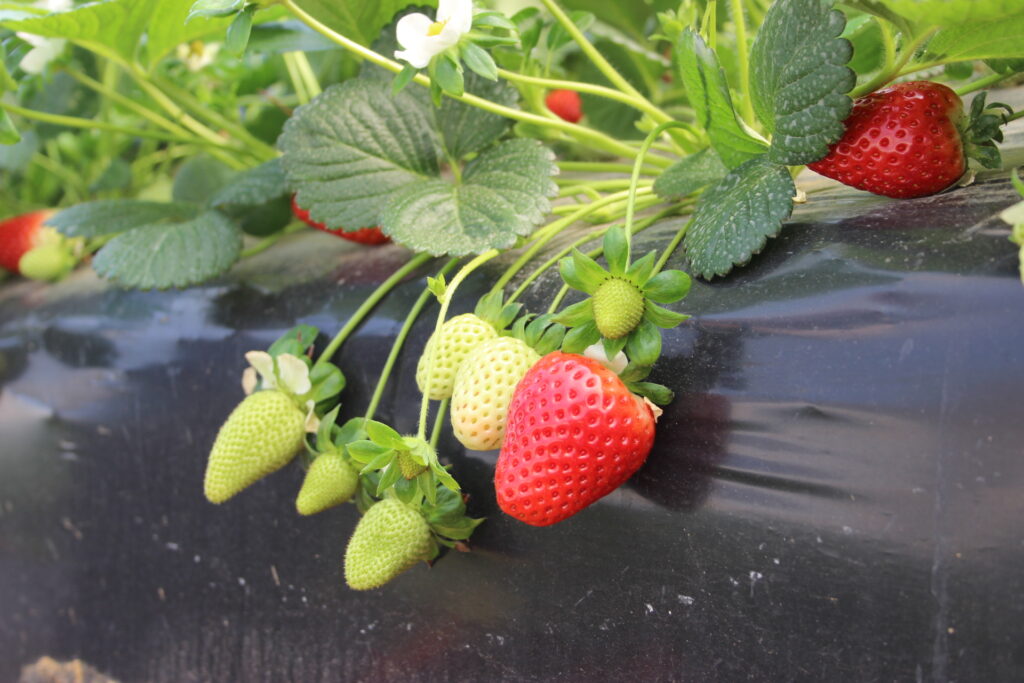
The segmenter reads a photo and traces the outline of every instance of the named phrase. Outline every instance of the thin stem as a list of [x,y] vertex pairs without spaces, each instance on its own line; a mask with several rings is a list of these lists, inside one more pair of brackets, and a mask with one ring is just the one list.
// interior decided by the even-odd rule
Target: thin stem
[[909,71],[903,71],[904,67],[922,45],[935,34],[939,27],[931,27],[916,38],[903,50],[902,54],[891,68],[882,70],[875,78],[851,91],[850,96],[855,98],[872,92],[898,77],[915,71],[944,63],[940,61],[926,64],[915,64]]
[[[630,173],[633,169],[633,164],[609,162],[590,162],[568,161],[557,161],[557,165],[563,171]],[[645,167],[641,172],[646,175],[658,175],[662,171],[648,167]]]
[[[373,418],[381,400],[390,375],[413,325],[427,303],[434,296],[429,289],[425,288],[411,309],[398,333],[381,373],[365,414],[365,419],[369,421]],[[444,276],[456,266],[459,259],[453,258],[438,272],[437,277]]]
[[[460,270],[446,287],[444,296],[441,302],[441,307],[434,330],[434,338],[440,340],[441,332],[453,294],[464,279],[475,269],[500,253],[497,249],[491,249],[475,257]],[[427,369],[428,385],[423,390],[417,434],[418,438],[426,440],[426,425],[434,374],[434,366],[439,344],[435,343],[429,347],[427,362]]]
[[[632,147],[598,131],[556,118],[550,118],[497,104],[486,99],[468,93],[458,96],[445,93],[450,98],[505,117],[563,131],[570,134],[578,141],[584,140],[596,148],[614,155],[630,157],[634,157],[635,151]],[[404,66],[334,31],[317,20],[298,6],[294,0],[281,0],[281,4],[305,24],[330,40],[368,61],[395,73],[400,72]],[[652,156],[651,163],[663,168],[674,163],[670,159]],[[429,87],[430,81],[427,76],[420,74],[414,77],[413,81],[420,85]]]
[[430,438],[430,446],[436,451],[440,436],[442,432],[450,401],[451,399],[447,398],[442,400],[438,408]]
[[294,57],[294,64],[311,98],[314,98],[322,93],[322,88],[310,63],[305,53],[300,51],[291,53]]
[[24,108],[7,102],[0,101],[0,107],[13,114],[47,123],[74,128],[104,130],[139,137],[171,142],[201,144],[201,141],[160,132],[141,130],[95,120],[43,112]]
[[415,256],[383,282],[377,288],[359,307],[335,336],[318,358],[315,365],[329,361],[340,346],[371,311],[381,299],[403,280],[408,275],[433,258],[428,254],[423,253]]
[[955,90],[957,95],[961,96],[993,86],[1013,76],[1018,75],[1015,73],[1010,73],[1004,74],[994,73],[962,86]]
[[571,196],[580,192],[586,192],[587,190],[598,191],[617,190],[627,188],[631,182],[627,179],[614,179],[594,181],[588,182],[584,179],[556,179],[556,183],[563,186],[559,193],[559,197]]
[[628,264],[631,248],[631,237],[632,225],[641,168],[644,160],[651,146],[663,132],[671,128],[682,126],[679,122],[669,121],[658,126],[646,137],[635,160],[630,184],[629,199],[626,208],[625,225],[624,229],[626,240],[626,261]]
[[240,255],[240,259],[244,259],[259,254],[275,244],[285,236],[294,233],[307,227],[304,223],[294,222],[281,230],[264,238],[252,246],[242,251]]
[[743,0],[731,0],[732,18],[736,33],[737,53],[737,61],[739,66],[740,88],[743,95],[742,107],[743,111],[743,116],[749,124],[753,124],[756,120],[751,97],[749,62],[746,25],[743,8]]
[[657,262],[652,272],[652,276],[660,272],[679,245],[687,233],[689,228],[693,222],[692,217],[676,234],[666,248]]
[[306,85],[295,63],[294,52],[288,52],[283,55],[283,60],[298,101],[300,105],[306,105],[311,99],[310,94],[306,88]]

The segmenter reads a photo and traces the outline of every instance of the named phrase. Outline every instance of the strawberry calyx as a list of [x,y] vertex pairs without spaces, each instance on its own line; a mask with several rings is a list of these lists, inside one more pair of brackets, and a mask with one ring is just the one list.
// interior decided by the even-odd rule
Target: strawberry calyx
[[969,115],[965,117],[958,127],[963,141],[965,157],[977,160],[984,168],[994,169],[1001,167],[1002,159],[996,143],[1003,141],[1002,127],[1008,122],[1015,112],[1010,106],[1002,103],[987,103],[987,92],[981,92],[972,101]]
[[521,340],[541,357],[561,347],[566,331],[565,326],[555,322],[553,313],[536,316],[528,314],[517,319],[515,323],[505,335]]
[[522,305],[517,303],[504,303],[503,293],[500,289],[489,293],[480,298],[474,309],[474,314],[479,318],[492,325],[499,334],[506,330],[519,315],[522,309]]
[[437,484],[454,491],[459,491],[459,485],[439,461],[436,451],[426,440],[412,436],[403,436],[386,424],[369,419],[364,426],[367,438],[349,443],[347,450],[356,467],[360,468],[360,476],[375,472],[381,472],[372,495],[381,496],[393,486],[401,497],[412,499],[419,493],[432,503],[436,501]]
[[656,253],[652,251],[630,264],[628,244],[622,227],[614,227],[605,232],[603,248],[608,268],[603,268],[595,260],[576,249],[559,263],[561,276],[567,285],[590,296],[563,309],[554,319],[558,322],[572,328],[565,336],[562,348],[566,353],[580,353],[586,348],[599,342],[603,344],[608,357],[613,358],[623,350],[637,365],[649,367],[655,363],[661,352],[661,334],[658,328],[671,329],[690,317],[659,305],[680,301],[688,292],[692,281],[687,274],[678,270],[655,272]]

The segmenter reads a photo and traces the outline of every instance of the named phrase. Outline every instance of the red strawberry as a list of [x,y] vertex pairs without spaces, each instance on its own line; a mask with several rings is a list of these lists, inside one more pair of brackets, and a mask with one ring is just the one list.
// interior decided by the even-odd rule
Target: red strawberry
[[954,91],[942,84],[924,81],[897,84],[855,100],[851,114],[845,121],[845,133],[824,158],[807,166],[812,170],[850,186],[877,194],[898,198],[920,197],[940,192],[955,183],[966,171],[966,156],[977,156],[986,167],[998,162],[998,153],[990,139],[1001,139],[998,128],[1001,122],[990,114],[982,114],[983,107],[973,107],[970,120],[965,117],[961,101]]
[[366,245],[378,245],[391,241],[378,227],[366,227],[351,231],[347,231],[340,228],[334,229],[327,228],[324,224],[315,221],[311,219],[308,211],[298,206],[293,195],[291,203],[293,214],[299,219],[314,228],[335,235],[344,239]]
[[547,94],[545,102],[548,109],[562,119],[576,124],[582,117],[582,105],[580,96],[577,92],[570,90],[552,90]]
[[547,526],[566,519],[619,487],[643,464],[653,444],[655,432],[655,417],[650,407],[639,397],[631,393],[617,375],[596,360],[579,355],[554,352],[544,357],[531,368],[517,386],[509,406],[505,440],[496,466],[495,485],[499,506],[510,515],[533,526]]
[[43,222],[55,212],[47,210],[42,210],[10,218],[0,223],[0,267],[15,273],[20,273],[19,261],[27,252],[50,241],[50,237],[53,233],[52,229],[44,228]]

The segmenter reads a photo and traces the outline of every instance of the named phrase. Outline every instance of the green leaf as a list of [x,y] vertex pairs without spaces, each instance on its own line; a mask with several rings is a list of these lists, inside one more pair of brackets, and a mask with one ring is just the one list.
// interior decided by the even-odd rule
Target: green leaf
[[681,33],[675,51],[679,70],[698,123],[706,130],[716,152],[727,167],[733,168],[765,151],[765,146],[745,132],[737,121],[724,73],[715,54],[698,34],[688,29]]
[[224,163],[210,157],[201,156],[188,159],[178,170],[174,178],[172,196],[175,201],[205,204],[230,182],[237,173]]
[[582,283],[583,287],[582,291],[593,294],[607,279],[609,275],[599,264],[586,254],[574,248],[571,253],[571,257],[576,278]]
[[280,157],[256,167],[233,176],[228,183],[214,194],[210,201],[210,206],[219,207],[232,205],[241,206],[256,206],[264,204],[268,201],[290,195]]
[[224,47],[227,53],[237,56],[243,55],[248,44],[251,33],[253,22],[253,16],[257,8],[257,5],[249,5],[244,10],[237,14],[227,29]]
[[347,445],[358,440],[366,438],[365,427],[365,419],[360,417],[350,419],[334,434],[334,441],[336,445]]
[[759,118],[773,135],[769,159],[777,164],[796,165],[817,161],[827,154],[829,145],[839,139],[844,131],[843,123],[850,111],[853,101],[845,94],[853,88],[857,77],[846,65],[853,53],[850,41],[840,37],[845,27],[845,15],[832,9],[832,0],[778,0],[767,13],[751,50],[751,67],[752,101]]
[[927,47],[928,53],[938,59],[953,61],[980,59],[1003,59],[1024,57],[1024,13],[1020,13],[1015,16],[984,22],[967,22],[957,23],[941,30],[932,38]]
[[405,442],[399,433],[389,426],[383,423],[372,420],[368,420],[364,427],[369,437],[373,442],[390,449],[401,450],[408,450]]
[[[436,114],[443,144],[451,158],[462,159],[471,154],[480,151],[505,134],[512,124],[511,120],[450,98],[445,98]],[[517,91],[504,81],[492,82],[471,73],[466,75],[465,83],[467,91],[497,104],[514,107],[518,99]]]
[[684,240],[684,244],[693,272],[699,276],[707,278],[728,273],[734,265],[742,265],[763,248],[768,238],[776,235],[791,212],[795,187],[787,169],[769,161],[765,155],[751,160],[734,170],[719,183],[705,192],[698,206],[691,226]]
[[65,236],[88,238],[119,233],[143,226],[148,226],[162,222],[182,221],[194,218],[198,212],[197,206],[190,203],[168,203],[129,199],[101,200],[79,204],[59,212],[48,219],[45,224],[53,227]]
[[580,353],[588,347],[598,342],[602,338],[595,322],[589,321],[580,326],[574,328],[567,332],[564,338],[562,346],[562,350],[567,353]]
[[366,46],[370,45],[378,36],[383,28],[389,24],[396,13],[411,5],[437,7],[437,0],[295,0],[296,5],[333,30]]
[[396,95],[390,94],[388,84],[370,79],[355,79],[328,88],[308,105],[299,108],[286,125],[279,144],[284,153],[282,161],[290,186],[298,192],[298,203],[309,210],[312,219],[332,228],[356,229],[380,224],[382,210],[393,191],[408,186],[421,187],[440,173],[438,159],[439,141],[428,105],[405,91]]
[[190,21],[193,17],[216,17],[234,14],[241,10],[245,4],[247,0],[197,0],[191,7],[187,16],[186,21]]
[[468,41],[463,43],[460,50],[461,56],[467,67],[477,74],[489,80],[496,81],[498,77],[497,66],[489,53],[474,43]]
[[1024,12],[1024,8],[1018,0],[880,0],[883,4],[893,11],[924,26],[951,26],[1006,18],[1012,15]]
[[377,459],[386,454],[390,456],[394,454],[394,450],[367,440],[356,440],[348,443],[346,447],[351,457],[356,461],[364,465],[368,465]]
[[3,43],[0,43],[0,95],[9,90],[17,90],[18,84],[10,74],[7,68],[6,61],[7,55]]
[[614,339],[609,339],[605,337],[601,337],[601,343],[607,358],[614,359],[618,354],[624,350],[629,338],[628,335]]
[[671,198],[687,196],[713,183],[717,182],[727,175],[728,170],[713,149],[708,148],[689,156],[684,157],[667,169],[656,179],[653,187],[656,193],[663,198]]
[[385,490],[394,485],[402,476],[401,468],[397,460],[392,460],[384,470],[376,490],[376,495],[381,496]]
[[660,356],[662,344],[661,334],[657,327],[648,320],[642,319],[636,329],[629,334],[626,349],[626,353],[631,362],[641,365],[654,365]]
[[659,303],[672,303],[680,300],[688,294],[692,282],[690,276],[681,270],[668,270],[659,273],[645,283],[643,287],[644,296],[654,302]]
[[109,242],[94,259],[93,266],[97,273],[123,286],[140,289],[182,287],[197,284],[224,272],[238,259],[242,244],[241,232],[234,224],[217,212],[205,212],[189,222],[147,225],[119,235]]
[[5,145],[13,145],[21,141],[21,136],[17,129],[5,110],[0,110],[0,144]]
[[430,72],[432,83],[440,87],[443,92],[457,97],[463,95],[465,91],[465,80],[461,65],[454,61],[447,54],[443,54],[430,64]]
[[884,50],[882,32],[879,21],[876,17],[868,15],[860,15],[848,20],[843,37],[850,41],[853,47],[853,56],[848,65],[852,69],[859,74],[867,74],[881,67],[884,61]]
[[465,167],[460,185],[440,180],[431,180],[406,186],[393,195],[382,217],[381,225],[384,232],[406,247],[436,255],[449,254],[454,256],[482,252],[491,248],[507,248],[515,244],[518,236],[528,235],[550,210],[549,198],[558,191],[551,177],[555,172],[552,152],[532,139],[514,139],[487,149]]
[[1024,73],[1024,58],[1020,59],[999,59],[985,60],[985,62],[991,69],[997,73],[1004,74]]
[[317,403],[337,397],[346,385],[346,379],[340,368],[331,363],[321,363],[313,366],[310,372],[310,380],[312,385],[311,394],[312,400]]
[[319,333],[319,329],[315,326],[304,324],[299,324],[289,330],[271,344],[267,353],[275,357],[283,353],[290,353],[297,356],[305,356],[307,351],[313,346]]
[[624,275],[628,265],[628,244],[626,240],[624,230],[616,225],[606,231],[603,241],[603,251],[611,275],[620,277]]
[[328,445],[330,445],[330,450],[334,450],[334,445],[331,439],[331,434],[334,428],[341,406],[339,405],[321,418],[317,433],[317,446],[318,450],[323,451],[328,450]]
[[588,297],[587,298],[571,305],[562,310],[555,318],[557,322],[570,327],[577,327],[594,320],[593,313],[592,298]]
[[132,61],[141,38],[147,27],[154,8],[150,2],[138,2],[130,0],[107,0],[109,1],[83,5],[66,12],[16,21],[6,21],[1,24],[10,30],[26,32],[45,37],[64,38],[81,42],[98,53],[119,58],[124,61]]
[[[189,19],[190,9],[188,0],[149,0],[135,3],[151,8],[146,30],[145,47],[146,66],[151,67],[181,44],[203,39],[221,41],[226,29],[232,21],[230,15],[218,16],[197,16]],[[267,20],[273,17],[275,12],[280,17],[283,7],[272,11],[264,11],[262,20]]]
[[648,320],[658,327],[666,329],[670,329],[675,327],[684,321],[690,318],[690,316],[672,311],[650,301],[645,301],[644,319]]

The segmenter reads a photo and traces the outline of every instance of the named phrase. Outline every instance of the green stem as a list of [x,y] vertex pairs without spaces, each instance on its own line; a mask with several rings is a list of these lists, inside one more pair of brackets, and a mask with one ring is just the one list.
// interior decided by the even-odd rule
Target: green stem
[[[633,164],[609,162],[589,162],[567,161],[558,161],[557,164],[562,171],[597,172],[626,173],[632,172],[633,168]],[[646,175],[658,175],[662,171],[648,167],[645,167],[642,172]]]
[[651,146],[660,135],[667,130],[674,127],[679,127],[684,125],[673,121],[668,121],[657,126],[645,139],[635,160],[631,179],[628,202],[626,208],[625,225],[624,229],[626,238],[626,262],[630,262],[631,238],[632,226],[641,167],[646,156]]
[[737,54],[737,60],[739,67],[740,89],[743,94],[742,106],[744,119],[752,126],[757,120],[753,108],[751,95],[749,62],[746,25],[743,7],[743,0],[731,0],[731,5],[733,22],[736,32]]
[[[562,131],[570,134],[577,140],[584,140],[596,148],[617,156],[634,157],[635,151],[632,147],[598,131],[553,117],[553,119],[497,104],[486,99],[468,93],[458,96],[445,93],[450,98],[508,118]],[[330,40],[368,61],[394,73],[400,72],[403,66],[399,63],[389,59],[332,30],[299,7],[294,0],[281,0],[281,4],[305,24]],[[663,168],[674,163],[670,159],[652,156],[651,163]],[[419,74],[412,80],[420,85],[429,87],[430,81],[426,75]]]
[[[441,332],[453,294],[464,279],[475,269],[500,253],[497,249],[490,249],[474,258],[461,269],[447,286],[441,302],[441,307],[434,330],[434,339],[440,339]],[[427,369],[428,385],[423,390],[417,434],[418,438],[426,440],[426,425],[434,372],[434,366],[437,348],[440,344],[436,343],[430,346],[427,361]]]
[[6,102],[0,101],[0,108],[4,109],[13,114],[47,123],[74,128],[103,130],[120,133],[136,137],[147,138],[170,142],[187,143],[201,143],[196,140],[158,132],[135,129],[95,120],[55,114],[28,109]]
[[[365,414],[365,419],[369,421],[373,418],[381,400],[390,375],[413,325],[427,303],[433,296],[432,292],[425,288],[411,309],[398,333],[381,373]],[[438,272],[437,277],[444,276],[456,266],[459,259],[453,258]]]
[[431,433],[430,442],[431,447],[436,451],[440,436],[442,432],[446,415],[449,407],[450,399],[446,398],[441,401],[439,405]]
[[306,87],[306,85],[295,63],[294,52],[288,52],[283,55],[283,60],[298,101],[299,105],[305,105],[311,100],[311,96]]
[[961,97],[967,94],[993,86],[1017,74],[1013,73],[1003,74],[995,73],[979,79],[955,89],[956,94]]
[[880,71],[875,78],[851,91],[850,96],[856,98],[874,91],[898,77],[915,71],[944,63],[940,62],[925,64],[914,64],[909,71],[903,71],[905,66],[923,44],[935,34],[939,27],[931,27],[915,38],[903,51],[901,56],[891,68]]
[[303,82],[305,87],[311,98],[315,98],[322,93],[322,88],[316,75],[305,53],[300,51],[289,53],[294,55],[294,64]]
[[692,217],[676,234],[666,248],[657,262],[652,272],[652,276],[660,272],[679,245],[687,233],[689,228],[693,222]]
[[294,222],[281,230],[264,238],[252,246],[242,251],[240,255],[240,260],[259,254],[275,244],[284,237],[308,227],[304,223]]
[[428,254],[423,253],[415,256],[383,282],[377,288],[357,309],[343,327],[335,336],[318,358],[315,365],[328,362],[341,345],[383,297],[402,281],[405,277],[433,258]]
[[615,179],[592,181],[588,182],[584,179],[556,179],[556,183],[563,186],[559,192],[559,197],[571,196],[587,189],[598,191],[616,190],[627,188],[631,182],[627,179]]

